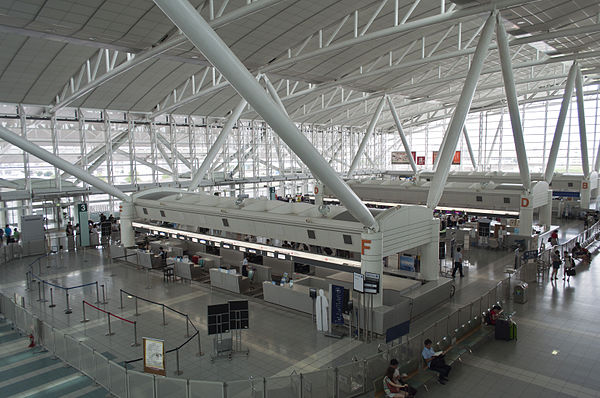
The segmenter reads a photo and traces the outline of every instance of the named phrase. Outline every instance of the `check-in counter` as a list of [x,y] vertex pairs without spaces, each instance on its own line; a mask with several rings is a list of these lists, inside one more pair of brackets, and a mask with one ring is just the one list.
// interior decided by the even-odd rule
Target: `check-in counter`
[[219,288],[225,290],[237,293],[241,293],[247,291],[250,285],[250,281],[247,277],[243,277],[241,274],[235,273],[224,272],[217,268],[210,268],[210,276],[211,286]]
[[267,282],[271,283],[272,279],[271,268],[267,266],[251,263],[249,263],[249,267],[254,270],[253,276],[251,281],[256,284],[262,284],[263,282]]
[[202,275],[202,271],[203,267],[195,264],[188,260],[178,261],[173,258],[167,258],[167,266],[172,266],[174,270],[174,275],[183,279],[192,280],[200,278]]
[[309,295],[309,288],[315,288],[318,292],[319,288],[324,290],[325,295],[329,300],[329,284],[323,279],[311,277],[308,277],[294,280],[293,286],[289,288],[289,282],[282,286],[278,285],[274,285],[270,282],[263,282],[263,296],[265,301],[269,302],[299,311],[312,314],[313,310],[313,300]]

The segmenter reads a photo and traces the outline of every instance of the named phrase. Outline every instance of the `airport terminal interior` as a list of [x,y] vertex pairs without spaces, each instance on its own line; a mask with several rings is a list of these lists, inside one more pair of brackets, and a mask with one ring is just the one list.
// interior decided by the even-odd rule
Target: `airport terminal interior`
[[587,0],[0,0],[0,397],[240,398],[461,397],[600,397],[600,325],[596,292],[600,281],[600,2]]

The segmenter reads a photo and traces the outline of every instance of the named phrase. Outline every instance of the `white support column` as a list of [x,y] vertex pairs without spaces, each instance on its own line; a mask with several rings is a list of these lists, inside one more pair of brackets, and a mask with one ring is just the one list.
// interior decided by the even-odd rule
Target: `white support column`
[[402,127],[401,122],[398,116],[394,105],[390,97],[386,95],[388,105],[391,112],[404,147],[406,155],[409,160],[412,169],[415,174],[417,173],[417,167],[414,159],[413,159],[411,151],[407,140]]
[[599,172],[600,172],[600,143],[599,143],[596,156],[594,168],[594,171]]
[[275,88],[270,81],[266,75],[261,75],[262,78],[265,83],[267,89],[269,93],[275,102],[279,105],[286,115],[287,117],[288,113]]
[[120,215],[121,235],[121,243],[124,247],[128,247],[135,246],[135,234],[132,225],[132,221],[134,217],[135,213],[135,207],[132,201],[126,202],[124,201],[122,204],[122,211]]
[[120,190],[98,178],[88,173],[68,162],[56,156],[42,148],[15,134],[4,127],[0,126],[0,139],[4,140],[18,147],[28,153],[46,162],[63,170],[85,182],[108,194],[119,198],[125,202],[130,202],[131,198]]
[[374,130],[385,103],[385,96],[383,96],[379,102],[375,112],[368,127],[364,137],[360,144],[356,154],[355,155],[349,170],[348,171],[347,178],[350,178],[358,165],[367,144],[368,140],[371,136]]
[[446,134],[447,138],[441,153],[437,156],[439,158],[428,196],[427,206],[433,210],[438,204],[443,192],[447,179],[454,153],[470,107],[477,84],[494,30],[494,26],[496,21],[496,16],[493,12],[488,18],[482,31],[463,89]]
[[477,163],[475,159],[473,150],[471,144],[466,126],[463,126],[463,134],[471,160],[473,167],[476,172],[477,169]]
[[421,246],[420,271],[422,278],[427,281],[434,281],[439,279],[439,236],[440,220],[436,218],[432,219],[431,236],[431,242],[425,245]]
[[546,182],[551,183],[554,173],[558,152],[567,115],[569,106],[570,105],[576,78],[577,70],[576,62],[574,62],[570,69],[565,88],[557,124],[545,172],[544,179]]
[[186,0],[154,0],[163,11],[204,55],[223,75],[239,93],[242,97],[246,99],[257,112],[273,129],[312,171],[313,175],[331,189],[338,198],[348,209],[350,213],[368,228],[378,229],[377,221],[358,197],[344,182],[327,163],[314,147],[282,110],[267,94],[261,86],[241,62],[200,15],[194,7]]
[[507,100],[508,109],[509,111],[520,174],[523,186],[526,191],[530,191],[531,187],[531,180],[523,135],[523,130],[521,122],[513,70],[508,45],[508,41],[503,22],[499,13],[496,27],[496,31],[502,72]]
[[382,246],[383,237],[381,232],[366,232],[361,234],[361,273],[370,272],[380,275],[380,290],[379,294],[373,295],[373,307],[379,307],[383,305],[383,256],[383,244]]
[[589,177],[590,171],[588,147],[585,116],[583,83],[583,80],[580,68],[577,66],[576,84],[575,82],[578,114],[580,138],[583,174],[585,180],[588,180],[588,187],[589,185]]
[[521,196],[521,200],[519,214],[519,235],[526,236],[532,236],[533,218],[534,209],[533,206],[533,196],[528,192],[524,192]]

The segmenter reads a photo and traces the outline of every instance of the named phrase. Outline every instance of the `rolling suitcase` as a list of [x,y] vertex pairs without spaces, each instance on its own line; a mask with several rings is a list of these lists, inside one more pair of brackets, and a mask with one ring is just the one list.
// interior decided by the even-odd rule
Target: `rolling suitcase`
[[509,338],[512,340],[517,340],[517,324],[511,321],[509,321],[510,323],[509,329],[510,327]]
[[495,332],[495,339],[500,340],[510,340],[510,321],[505,319],[498,319],[497,321],[496,319]]

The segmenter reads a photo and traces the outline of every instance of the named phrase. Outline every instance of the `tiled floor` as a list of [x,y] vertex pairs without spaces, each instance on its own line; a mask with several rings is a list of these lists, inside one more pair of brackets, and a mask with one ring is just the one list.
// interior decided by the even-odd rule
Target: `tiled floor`
[[[161,306],[139,302],[140,315],[136,318],[134,300],[124,295],[124,310],[119,308],[119,288],[164,304],[190,315],[191,321],[199,328],[204,356],[197,356],[198,342],[193,340],[181,351],[180,364],[184,378],[211,380],[246,380],[251,376],[289,375],[292,371],[305,372],[336,364],[346,363],[354,356],[363,357],[375,353],[378,341],[367,345],[356,341],[331,339],[317,333],[308,316],[250,298],[251,328],[243,333],[243,345],[251,351],[248,356],[236,356],[233,360],[221,359],[211,362],[212,340],[206,334],[206,305],[240,298],[240,296],[212,289],[207,285],[197,284],[163,283],[161,274],[151,272],[147,280],[145,272],[122,263],[108,264],[101,250],[88,249],[84,252],[56,254],[42,261],[42,277],[56,284],[71,286],[96,281],[107,286],[108,304],[99,306],[124,318],[138,321],[138,340],[143,336],[165,338],[167,349],[177,346],[186,340],[185,317],[166,311],[167,325],[163,327]],[[563,283],[532,285],[529,290],[530,298],[527,304],[509,304],[517,312],[516,319],[519,325],[519,340],[515,342],[491,342],[468,357],[452,371],[450,382],[446,386],[436,385],[425,396],[523,396],[600,396],[600,361],[598,309],[594,305],[594,288],[600,283],[600,271],[596,270],[598,260],[587,270],[582,270],[568,285]],[[55,294],[55,309],[37,302],[37,285],[29,292],[25,291],[25,266],[33,259],[23,259],[0,267],[0,288],[3,292],[24,294],[28,305],[59,329],[122,361],[140,357],[142,348],[129,346],[133,341],[132,325],[115,320],[111,321],[115,336],[107,337],[106,316],[88,308],[85,313],[90,322],[82,323],[81,299],[95,302],[95,287],[72,290],[70,299],[73,313],[67,316],[63,312],[65,305],[64,293]],[[411,334],[417,333],[461,306],[474,300],[506,276],[504,269],[514,260],[509,252],[474,249],[464,254],[471,264],[465,278],[456,280],[457,292],[451,301],[411,323]],[[576,234],[582,226],[580,222],[572,222],[561,231],[564,239]],[[175,369],[174,353],[167,356],[168,373],[172,376]]]

